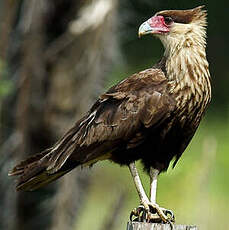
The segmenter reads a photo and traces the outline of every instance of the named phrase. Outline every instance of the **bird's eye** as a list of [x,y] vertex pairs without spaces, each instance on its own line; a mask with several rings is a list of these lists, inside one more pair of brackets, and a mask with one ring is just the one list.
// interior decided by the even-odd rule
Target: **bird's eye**
[[164,17],[164,22],[167,24],[165,25],[170,25],[173,21],[173,19],[172,18],[167,16],[168,17]]

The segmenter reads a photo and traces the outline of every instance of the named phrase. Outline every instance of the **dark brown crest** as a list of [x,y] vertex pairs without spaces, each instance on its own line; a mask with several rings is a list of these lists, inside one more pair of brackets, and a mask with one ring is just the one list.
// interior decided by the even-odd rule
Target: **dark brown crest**
[[206,10],[201,10],[206,6],[200,6],[193,9],[185,10],[166,10],[158,12],[156,15],[158,15],[166,17],[170,17],[172,18],[174,22],[187,24],[198,20],[204,20],[206,17]]

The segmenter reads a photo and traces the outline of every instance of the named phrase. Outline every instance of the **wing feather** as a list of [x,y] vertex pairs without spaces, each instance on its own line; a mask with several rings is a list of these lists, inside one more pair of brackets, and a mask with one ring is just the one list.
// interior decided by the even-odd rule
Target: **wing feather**
[[[54,155],[51,159],[52,163],[48,168],[49,170],[58,171],[70,156],[71,160],[79,161],[82,165],[90,161],[96,162],[96,159],[104,158],[107,153],[108,159],[112,150],[118,148],[118,145],[125,141],[127,144],[127,148],[142,143],[143,139],[139,134],[138,131],[142,125],[146,128],[158,125],[169,116],[174,107],[175,103],[173,99],[169,95],[166,88],[167,80],[161,70],[157,69],[150,69],[134,75],[126,79],[110,89],[105,94],[101,95],[99,99],[84,118],[73,128],[74,132],[66,135],[65,139],[68,139],[68,144],[63,138],[62,142],[66,144],[63,149],[61,141]],[[58,148],[62,148],[62,151],[58,151]],[[71,138],[66,137],[71,136]]]

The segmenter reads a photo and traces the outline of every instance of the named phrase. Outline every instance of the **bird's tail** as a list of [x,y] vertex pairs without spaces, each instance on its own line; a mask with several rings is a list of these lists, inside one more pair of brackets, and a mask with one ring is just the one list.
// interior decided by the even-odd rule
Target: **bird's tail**
[[44,151],[21,162],[17,165],[10,171],[8,175],[11,176],[20,176],[17,182],[16,188],[17,190],[32,191],[44,186],[45,185],[57,179],[70,171],[78,165],[76,164],[69,165],[69,164],[66,165],[56,172],[52,173],[47,170],[48,164],[49,166],[50,153],[52,149],[48,149]]
[[110,156],[109,154],[105,154],[109,148],[110,150],[112,145],[105,143],[103,147],[103,142],[98,144],[97,140],[89,144],[87,143],[85,133],[87,133],[88,127],[91,122],[90,117],[92,116],[89,114],[77,122],[74,127],[67,132],[53,147],[46,150],[23,161],[14,167],[9,173],[10,176],[19,176],[18,182],[16,186],[16,190],[34,190],[39,188],[57,179],[70,171],[79,165],[82,165],[82,167],[89,166],[97,162],[97,161],[109,158]]

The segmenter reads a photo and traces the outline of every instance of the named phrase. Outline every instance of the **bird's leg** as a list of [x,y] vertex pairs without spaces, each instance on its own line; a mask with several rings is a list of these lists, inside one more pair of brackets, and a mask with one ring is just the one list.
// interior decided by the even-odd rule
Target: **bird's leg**
[[150,181],[151,179],[150,188],[150,201],[148,198],[146,194],[140,179],[135,163],[134,162],[129,164],[129,168],[135,184],[140,200],[141,205],[137,208],[132,211],[130,217],[131,221],[133,216],[136,216],[138,221],[157,222],[162,222],[160,221],[171,223],[171,221],[174,221],[173,213],[170,211],[160,207],[156,204],[156,195],[157,179],[159,172],[158,170],[151,168],[150,171]]
[[150,202],[152,203],[156,203],[156,196],[157,184],[157,180],[159,172],[160,171],[151,167],[150,168]]
[[[149,213],[149,206],[148,204],[150,203],[148,198],[145,192],[139,176],[135,163],[134,162],[129,164],[129,168],[134,181],[135,186],[137,190],[140,199],[140,203],[144,206],[140,206],[132,211],[130,217],[131,220],[132,218],[132,216],[137,216],[139,221],[145,221],[147,213]],[[143,216],[141,216],[141,212],[143,212]]]
[[134,181],[135,186],[137,190],[140,200],[143,206],[145,203],[149,203],[149,200],[142,185],[142,183],[137,170],[135,163],[134,162],[129,164],[129,168]]
[[170,221],[174,222],[174,216],[172,212],[172,211],[164,209],[164,208],[159,207],[157,203],[156,202],[156,197],[157,183],[157,179],[159,174],[159,170],[155,169],[151,167],[150,170],[150,206],[156,211],[157,215],[151,215],[151,220],[155,222],[160,220],[160,219],[164,222],[170,222]]
[[149,203],[149,200],[145,192],[138,173],[135,163],[134,162],[129,164],[129,168],[135,184],[138,194],[140,198],[140,200],[142,204],[145,203]]

